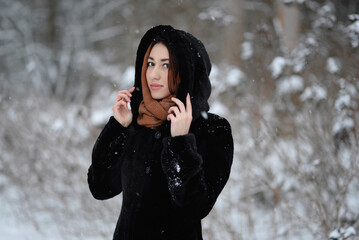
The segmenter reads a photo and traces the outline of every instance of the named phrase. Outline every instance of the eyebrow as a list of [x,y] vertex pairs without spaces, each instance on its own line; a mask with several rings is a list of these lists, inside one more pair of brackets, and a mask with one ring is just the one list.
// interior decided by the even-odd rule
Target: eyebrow
[[[159,60],[162,62],[169,61],[169,58],[166,58],[164,59]],[[149,57],[148,59],[154,61],[154,58],[150,56]]]

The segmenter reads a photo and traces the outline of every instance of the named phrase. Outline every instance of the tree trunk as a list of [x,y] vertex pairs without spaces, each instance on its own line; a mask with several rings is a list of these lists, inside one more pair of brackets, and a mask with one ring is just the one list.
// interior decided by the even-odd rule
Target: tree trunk
[[299,39],[300,23],[300,13],[298,7],[296,3],[287,4],[283,3],[283,0],[276,0],[276,18],[277,22],[276,27],[277,34],[281,37],[281,45],[284,50],[292,51],[297,45]]
[[230,65],[239,66],[241,61],[240,57],[241,51],[241,46],[243,38],[244,5],[244,0],[228,0],[224,2],[225,6],[225,13],[228,14],[228,18],[230,19],[234,17],[230,24],[224,27],[224,32],[223,30],[224,35],[223,48],[222,53],[223,51],[223,60],[227,61]]

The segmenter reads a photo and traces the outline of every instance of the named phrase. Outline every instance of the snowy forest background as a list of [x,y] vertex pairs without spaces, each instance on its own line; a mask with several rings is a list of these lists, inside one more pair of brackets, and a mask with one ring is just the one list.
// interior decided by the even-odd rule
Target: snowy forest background
[[105,201],[97,201],[90,194],[87,184],[87,170],[90,164],[92,147],[102,128],[112,114],[111,109],[117,91],[131,87],[134,75],[135,52],[141,37],[152,25],[169,24],[192,33],[203,41],[213,62],[211,77],[213,91],[210,99],[211,111],[226,117],[232,125],[235,144],[235,154],[231,177],[210,215],[203,222],[204,238],[210,240],[271,239],[359,239],[359,156],[358,152],[359,102],[359,1],[355,0],[154,0],[145,1],[132,0],[0,0],[0,239],[111,239],[121,206],[121,196]]

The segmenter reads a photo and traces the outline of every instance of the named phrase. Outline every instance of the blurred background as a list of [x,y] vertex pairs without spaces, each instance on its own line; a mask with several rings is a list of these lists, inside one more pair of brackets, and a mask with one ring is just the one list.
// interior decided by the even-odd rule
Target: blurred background
[[235,156],[230,179],[209,216],[203,220],[204,238],[214,240],[267,239],[359,239],[359,156],[358,152],[359,100],[359,1],[354,0],[93,0],[0,0],[0,239],[111,239],[121,207],[121,196],[105,201],[97,201],[90,194],[87,184],[87,170],[91,162],[92,147],[102,128],[112,114],[111,108],[118,91],[133,86],[135,55],[140,38],[150,27],[160,24],[168,24],[191,33],[203,41],[213,62],[211,77],[213,89],[210,101],[211,111],[227,118],[231,122],[235,144]]

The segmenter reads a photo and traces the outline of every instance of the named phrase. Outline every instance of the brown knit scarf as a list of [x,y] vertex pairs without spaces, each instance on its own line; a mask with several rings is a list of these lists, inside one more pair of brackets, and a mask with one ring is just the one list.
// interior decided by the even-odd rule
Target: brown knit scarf
[[147,82],[146,77],[147,63],[149,55],[153,45],[150,45],[144,57],[141,74],[141,80],[143,100],[140,104],[139,109],[139,115],[137,121],[138,124],[150,128],[154,129],[161,125],[165,121],[167,120],[168,111],[170,107],[174,106],[175,104],[171,99],[171,97],[175,97],[175,95],[170,95],[160,101],[158,101],[152,98]]

